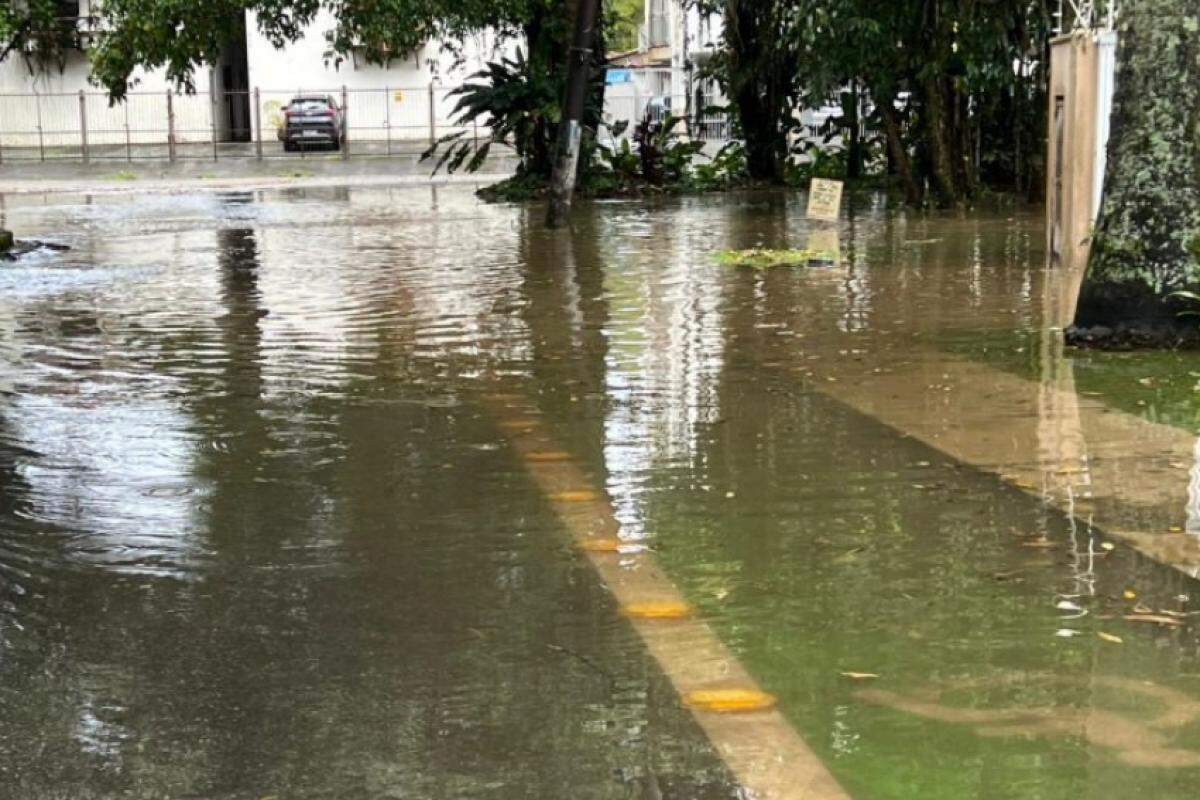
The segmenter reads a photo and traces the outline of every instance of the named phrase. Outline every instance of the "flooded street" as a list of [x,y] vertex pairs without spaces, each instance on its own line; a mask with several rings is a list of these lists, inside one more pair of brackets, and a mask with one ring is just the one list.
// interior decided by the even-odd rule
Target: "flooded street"
[[[364,187],[200,194],[7,197],[0,222],[26,235],[72,246],[0,266],[0,796],[25,798],[817,798],[1194,798],[1200,772],[1200,588],[1200,468],[1197,464],[1199,355],[1071,354],[1059,342],[1070,278],[1045,268],[1041,209],[1010,208],[940,216],[894,210],[882,196],[854,196],[839,227],[839,267],[757,270],[717,265],[721,249],[802,248],[821,233],[804,217],[804,195],[759,193],[577,208],[573,231],[544,231],[541,209],[479,204],[468,187]],[[732,689],[764,706],[731,715],[706,702],[704,693]]]

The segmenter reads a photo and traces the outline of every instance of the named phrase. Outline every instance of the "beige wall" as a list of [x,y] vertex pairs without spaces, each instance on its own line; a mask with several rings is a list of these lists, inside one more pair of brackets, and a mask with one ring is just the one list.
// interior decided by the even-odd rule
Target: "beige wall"
[[1048,137],[1046,202],[1047,224],[1047,250],[1052,263],[1069,271],[1074,279],[1060,283],[1066,293],[1059,303],[1059,322],[1067,325],[1073,317],[1078,285],[1088,258],[1091,230],[1098,208],[1100,184],[1103,180],[1104,160],[1113,83],[1113,57],[1115,38],[1110,32],[1079,31],[1052,40],[1048,120],[1050,128]]

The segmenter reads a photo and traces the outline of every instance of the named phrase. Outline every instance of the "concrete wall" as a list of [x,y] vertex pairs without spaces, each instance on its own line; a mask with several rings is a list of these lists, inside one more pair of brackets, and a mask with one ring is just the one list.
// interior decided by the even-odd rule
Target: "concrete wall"
[[[136,86],[125,103],[111,107],[104,92],[88,82],[89,68],[86,53],[76,50],[70,54],[62,70],[54,69],[46,73],[32,73],[20,56],[11,56],[0,64],[0,147],[46,149],[48,153],[80,149],[81,114],[79,92],[84,91],[89,145],[160,144],[165,148],[167,136],[167,94],[169,84],[162,70],[135,72]],[[208,94],[210,71],[201,69],[195,76],[198,97],[173,97],[178,141],[202,141],[211,138],[211,121]]]
[[[1051,45],[1051,65],[1048,120],[1050,127],[1048,138],[1046,203],[1048,252],[1052,262],[1070,270],[1080,278],[1088,258],[1091,231],[1098,211],[1105,167],[1105,156],[1115,80],[1115,34],[1110,31],[1079,31],[1054,39]],[[1063,318],[1073,317],[1072,307],[1063,309]]]

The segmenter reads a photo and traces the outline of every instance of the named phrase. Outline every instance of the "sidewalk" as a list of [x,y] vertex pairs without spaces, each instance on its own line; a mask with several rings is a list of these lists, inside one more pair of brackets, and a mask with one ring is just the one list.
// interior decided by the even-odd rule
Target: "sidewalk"
[[490,184],[511,175],[516,166],[515,159],[503,156],[490,158],[480,173],[448,175],[443,172],[432,175],[434,161],[420,163],[417,156],[357,157],[344,159],[333,153],[291,158],[204,161],[109,163],[50,162],[6,163],[0,167],[0,194],[126,192],[159,192],[176,193],[228,188],[267,188],[295,186],[430,184]]

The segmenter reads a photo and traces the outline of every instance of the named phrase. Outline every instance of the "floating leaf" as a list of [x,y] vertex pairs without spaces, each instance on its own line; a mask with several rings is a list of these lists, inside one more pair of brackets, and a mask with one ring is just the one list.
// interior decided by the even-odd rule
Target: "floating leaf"
[[1167,528],[1168,532],[1175,533],[1182,533],[1185,529],[1179,525],[1172,525]]
[[839,674],[843,677],[855,680],[871,680],[881,678],[880,674],[862,672],[848,671],[844,671]]
[[1115,545],[1110,542],[1103,542],[1100,546],[1103,550],[1107,551],[1111,551],[1115,549]]
[[684,603],[675,601],[659,601],[628,604],[620,607],[620,611],[624,616],[641,619],[679,619],[689,616],[692,612],[691,607]]
[[1122,618],[1127,621],[1153,623],[1173,627],[1177,627],[1183,625],[1182,621],[1174,617],[1170,616],[1152,614],[1139,613],[1135,614],[1127,614]]
[[1123,641],[1120,637],[1103,632],[1098,632],[1097,635],[1102,640],[1110,643],[1119,644],[1123,643]]
[[700,690],[685,693],[682,698],[685,705],[702,710],[720,712],[743,712],[765,710],[775,707],[777,700],[774,696],[756,689],[748,688],[734,688],[730,689]]
[[591,538],[581,540],[576,543],[577,548],[586,552],[594,552],[598,553],[603,552],[612,553],[619,552],[624,543],[620,539],[614,538]]
[[1131,600],[1136,599],[1137,595],[1135,591],[1130,589],[1123,590],[1123,598],[1127,600]]

